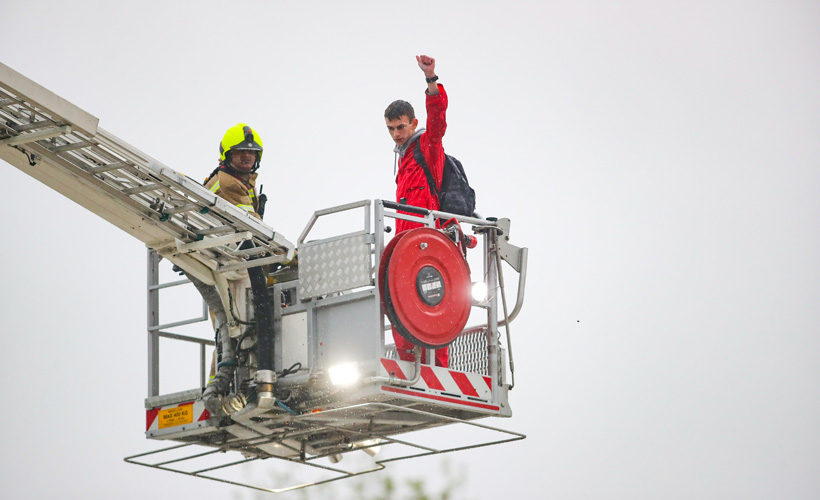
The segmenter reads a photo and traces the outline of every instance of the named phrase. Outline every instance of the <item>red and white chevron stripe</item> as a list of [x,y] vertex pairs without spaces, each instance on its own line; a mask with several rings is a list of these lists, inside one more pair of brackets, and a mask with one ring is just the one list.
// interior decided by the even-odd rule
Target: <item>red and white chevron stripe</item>
[[[419,380],[410,388],[382,385],[382,391],[417,397],[425,399],[485,410],[500,411],[500,406],[492,402],[492,382],[490,377],[472,373],[455,371],[446,368],[422,365]],[[380,370],[382,376],[388,376],[392,374],[397,378],[408,380],[406,373],[412,374],[414,369],[413,363],[391,359],[382,358]]]
[[201,400],[197,400],[150,409],[146,411],[146,432],[174,428],[210,419],[210,414]]

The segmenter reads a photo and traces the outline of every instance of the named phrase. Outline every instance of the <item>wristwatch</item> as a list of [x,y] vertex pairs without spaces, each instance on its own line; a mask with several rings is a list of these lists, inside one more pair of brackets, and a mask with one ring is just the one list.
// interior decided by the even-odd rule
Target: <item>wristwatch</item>
[[436,75],[432,76],[434,77],[426,78],[426,82],[429,83],[433,83],[435,82],[440,78]]

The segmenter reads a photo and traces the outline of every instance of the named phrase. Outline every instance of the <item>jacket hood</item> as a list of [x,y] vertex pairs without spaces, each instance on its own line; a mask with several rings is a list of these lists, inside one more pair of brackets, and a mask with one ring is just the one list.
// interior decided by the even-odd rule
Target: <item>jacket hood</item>
[[393,151],[401,157],[405,156],[404,155],[412,144],[424,133],[426,129],[422,128],[414,133],[404,144],[395,146]]

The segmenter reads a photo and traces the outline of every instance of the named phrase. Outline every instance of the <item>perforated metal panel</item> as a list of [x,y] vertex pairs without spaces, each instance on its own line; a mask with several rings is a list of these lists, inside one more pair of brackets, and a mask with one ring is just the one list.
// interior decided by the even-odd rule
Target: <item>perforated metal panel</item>
[[460,371],[478,373],[484,375],[489,375],[488,362],[487,358],[488,354],[488,348],[486,330],[484,328],[462,333],[450,346],[449,351],[449,362],[450,368]]
[[370,235],[362,233],[343,238],[307,243],[298,248],[299,266],[299,296],[304,299],[317,297],[336,292],[340,292],[371,284],[371,257]]

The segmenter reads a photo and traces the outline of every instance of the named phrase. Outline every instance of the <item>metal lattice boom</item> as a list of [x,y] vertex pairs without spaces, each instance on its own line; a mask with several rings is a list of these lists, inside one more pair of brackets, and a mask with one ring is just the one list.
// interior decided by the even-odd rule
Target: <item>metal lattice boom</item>
[[[206,268],[215,273],[228,273],[251,266],[250,257],[256,257],[252,265],[284,261],[292,257],[293,245],[267,225],[215,195],[199,184],[98,127],[98,119],[0,63],[0,158],[124,230],[178,265],[206,281],[212,281]],[[238,250],[240,242],[253,240],[252,250]]]

